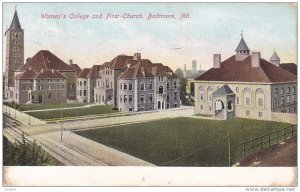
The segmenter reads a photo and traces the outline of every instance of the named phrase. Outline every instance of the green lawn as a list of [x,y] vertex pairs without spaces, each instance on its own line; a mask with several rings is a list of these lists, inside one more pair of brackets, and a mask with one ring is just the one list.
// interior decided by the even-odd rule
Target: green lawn
[[192,118],[185,118],[164,119],[151,122],[126,125],[116,127],[96,129],[81,131],[76,131],[75,133],[95,141],[137,157],[143,159],[156,165],[169,166],[228,166],[228,148],[228,134],[230,131],[232,151],[231,155],[232,160],[231,164],[239,161],[241,157],[238,148],[238,144],[250,139],[275,131],[282,128],[288,127],[290,124],[265,121],[242,119],[237,118],[224,121],[209,120]]
[[14,103],[7,103],[9,102],[3,104],[13,108],[18,108],[18,110],[22,111],[37,110],[48,109],[61,108],[78,107],[87,105],[86,103],[82,103],[66,104],[67,103],[60,105],[62,104],[46,104],[48,105],[40,104],[21,104],[18,106]]
[[62,113],[62,117],[74,117],[90,115],[101,114],[113,113],[116,112],[116,111],[112,109],[112,106],[102,105],[95,105],[97,106],[86,107],[71,109],[60,110],[42,111],[32,112],[28,112],[28,114],[35,117],[39,119],[47,119],[60,118],[61,116],[61,111]]

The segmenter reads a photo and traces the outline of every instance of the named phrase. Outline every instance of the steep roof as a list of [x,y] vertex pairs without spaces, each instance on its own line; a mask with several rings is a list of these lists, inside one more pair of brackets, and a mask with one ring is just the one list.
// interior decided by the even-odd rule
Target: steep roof
[[279,65],[279,67],[291,73],[292,73],[297,76],[297,65],[294,63],[283,63]]
[[82,70],[77,77],[78,78],[87,78],[87,76],[89,73],[91,69],[89,68],[86,68],[82,69]]
[[10,29],[21,29],[21,26],[18,16],[16,9],[15,11],[12,22],[9,28]]
[[243,38],[244,37],[242,37],[236,49],[236,51],[250,51],[246,43]]
[[98,75],[98,73],[101,67],[101,65],[92,65],[94,66],[90,69],[88,74],[87,75],[88,78],[96,78]]
[[78,76],[81,71],[81,68],[76,64],[70,64],[70,67],[75,71],[77,76]]
[[212,68],[195,79],[195,80],[206,81],[223,81],[246,82],[264,82],[268,83],[297,81],[297,77],[283,69],[282,69],[267,61],[263,59],[260,59],[260,67],[251,67],[251,56],[249,56],[243,60],[237,62],[234,55],[229,58],[221,63],[221,68]]
[[54,69],[60,71],[74,71],[75,73],[75,70],[70,66],[64,62],[55,55],[49,51],[47,50],[41,50],[37,53],[31,58],[23,65],[17,70],[20,71],[25,71],[29,69],[30,68],[35,71],[39,71],[42,69],[48,70],[50,69]]
[[34,72],[34,71],[30,69],[22,73],[17,76],[17,79],[21,80],[38,79],[65,79],[65,77],[59,72],[55,70],[42,70],[38,72]]
[[272,56],[271,55],[270,61],[280,61],[280,59],[275,51],[274,52]]
[[228,85],[224,85],[222,86],[211,94],[214,96],[220,96],[229,95],[234,93],[230,88]]
[[28,70],[18,75],[17,78],[18,79],[22,80],[33,79],[35,78],[36,74],[33,70]]
[[55,70],[43,70],[38,73],[37,74],[35,77],[35,79],[65,79],[65,77],[59,72]]
[[124,69],[126,66],[126,61],[129,59],[133,59],[133,56],[121,55],[119,55],[113,59],[110,63],[109,66],[113,69]]
[[153,78],[154,76],[144,67],[142,63],[138,63],[136,64],[135,64],[126,69],[119,77],[119,79],[128,79],[145,78]]

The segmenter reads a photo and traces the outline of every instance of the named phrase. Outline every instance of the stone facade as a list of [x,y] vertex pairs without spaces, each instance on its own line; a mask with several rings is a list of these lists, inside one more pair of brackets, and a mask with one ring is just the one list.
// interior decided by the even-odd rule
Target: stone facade
[[14,87],[15,79],[14,75],[17,70],[20,66],[24,64],[24,31],[21,27],[18,16],[16,10],[10,27],[5,33],[6,39],[6,64],[4,84],[4,98],[8,98],[13,99],[15,96],[14,91]]

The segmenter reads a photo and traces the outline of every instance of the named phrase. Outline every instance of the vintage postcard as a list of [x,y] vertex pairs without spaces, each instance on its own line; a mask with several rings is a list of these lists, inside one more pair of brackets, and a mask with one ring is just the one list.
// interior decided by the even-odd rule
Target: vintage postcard
[[[2,15],[3,123],[3,187],[32,186],[218,186],[279,187],[284,191],[293,191],[297,185],[297,105],[298,3],[158,3],[150,2],[136,3],[45,3],[33,2],[23,3],[3,2]],[[265,188],[250,188],[260,190]]]

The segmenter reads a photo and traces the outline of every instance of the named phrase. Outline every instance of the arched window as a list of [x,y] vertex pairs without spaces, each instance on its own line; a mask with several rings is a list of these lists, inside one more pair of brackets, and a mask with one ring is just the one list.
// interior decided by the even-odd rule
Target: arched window
[[205,87],[201,86],[199,88],[199,97],[200,101],[204,101],[204,88]]
[[217,101],[216,99],[215,106],[215,107],[217,111],[222,110],[224,109],[224,105],[223,101],[218,99]]
[[252,90],[250,88],[246,87],[243,92],[244,100],[244,105],[251,105],[251,98]]
[[290,94],[290,90],[291,90],[289,86],[287,89],[287,93]]
[[212,101],[212,94],[214,90],[214,88],[210,86],[207,88],[207,98],[208,96],[207,101]]
[[293,93],[296,93],[296,88],[297,87],[293,86]]
[[256,95],[257,105],[261,107],[265,106],[264,105],[264,90],[260,88],[259,87],[256,91]]
[[163,94],[163,86],[161,86],[163,85],[159,86],[159,94]]

